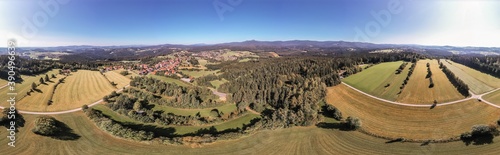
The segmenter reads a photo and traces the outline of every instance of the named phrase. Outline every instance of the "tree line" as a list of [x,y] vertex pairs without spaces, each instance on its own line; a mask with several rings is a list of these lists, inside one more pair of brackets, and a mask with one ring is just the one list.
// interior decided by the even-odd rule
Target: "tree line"
[[460,79],[450,70],[441,62],[439,62],[440,66],[440,67],[450,81],[455,87],[458,91],[460,93],[464,96],[468,96],[470,95],[469,90],[469,86],[466,84]]
[[482,72],[488,74],[489,74],[495,77],[500,78],[500,56],[484,56],[480,57],[472,56],[454,56],[450,58],[453,61],[464,65]]

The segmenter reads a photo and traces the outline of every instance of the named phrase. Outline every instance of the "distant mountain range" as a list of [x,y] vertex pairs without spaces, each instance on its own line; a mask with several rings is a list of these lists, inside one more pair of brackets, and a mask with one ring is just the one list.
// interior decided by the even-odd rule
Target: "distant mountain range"
[[[321,51],[355,49],[369,50],[372,49],[405,49],[417,51],[421,51],[427,54],[440,53],[440,55],[465,54],[496,55],[500,55],[500,47],[466,47],[444,46],[431,46],[419,45],[397,44],[379,44],[360,42],[332,41],[321,41],[301,40],[279,41],[267,41],[247,40],[249,41],[224,43],[216,44],[196,44],[188,45],[172,44],[150,45],[135,45],[113,46],[94,46],[88,45],[68,46],[46,47],[28,47],[18,48],[22,51],[36,51],[40,52],[51,51],[70,51],[83,52],[89,49],[115,49],[132,48],[137,49],[160,48],[184,48],[196,51],[226,48],[233,48],[245,50],[276,50],[284,52],[288,51],[292,52],[296,50],[299,51]],[[0,48],[0,54],[5,54],[7,48]]]

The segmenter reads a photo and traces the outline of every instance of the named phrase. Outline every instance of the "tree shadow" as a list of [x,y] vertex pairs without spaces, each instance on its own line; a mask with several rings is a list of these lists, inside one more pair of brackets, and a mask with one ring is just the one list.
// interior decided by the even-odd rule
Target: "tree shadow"
[[80,138],[81,136],[77,134],[75,134],[71,128],[70,128],[64,123],[57,120],[56,121],[56,125],[59,129],[60,131],[54,135],[47,136],[49,137],[60,140],[65,140],[67,141],[72,140],[76,140]]
[[43,91],[37,88],[33,89],[33,90],[39,93],[43,93]]
[[384,143],[388,144],[398,142],[402,142],[405,140],[402,138],[398,138],[396,139],[390,140]]
[[331,129],[336,129],[342,131],[354,131],[353,129],[349,127],[346,123],[333,123],[319,122],[321,123],[317,123],[316,126],[320,128]]
[[136,130],[142,130],[148,132],[152,132],[154,133],[154,137],[174,137],[176,136],[175,131],[176,133],[176,129],[172,127],[161,127],[154,125],[137,124],[133,123],[120,123],[125,127],[127,127]]
[[[15,124],[13,126],[15,128],[14,130],[16,133],[19,132],[19,128],[25,126],[25,122],[26,122],[24,118],[21,114],[20,115],[16,109],[13,114],[9,114],[7,113],[11,110],[5,108],[3,113],[5,117],[2,123],[5,128],[10,129],[12,127],[10,124],[13,120]],[[10,117],[13,119],[9,119],[8,115],[9,116],[13,116],[15,117]]]
[[491,144],[493,143],[494,135],[490,134],[486,134],[486,135],[475,136],[470,138],[463,138],[461,139],[464,143],[466,146],[473,145],[480,145]]

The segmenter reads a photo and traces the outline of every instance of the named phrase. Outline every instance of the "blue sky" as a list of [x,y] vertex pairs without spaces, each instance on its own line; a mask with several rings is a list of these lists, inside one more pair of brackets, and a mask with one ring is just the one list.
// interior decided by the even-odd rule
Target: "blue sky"
[[179,44],[216,43],[251,40],[333,40],[356,41],[379,43],[468,46],[493,46],[500,47],[500,2],[492,0],[412,0],[220,0],[1,0],[0,5],[0,14],[2,21],[0,25],[0,39],[17,38],[19,46],[101,45],[149,45],[170,43]]

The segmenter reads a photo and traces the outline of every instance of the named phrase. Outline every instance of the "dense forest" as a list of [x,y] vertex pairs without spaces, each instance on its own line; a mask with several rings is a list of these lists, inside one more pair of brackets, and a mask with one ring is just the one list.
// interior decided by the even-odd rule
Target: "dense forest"
[[240,63],[236,63],[225,66],[221,69],[224,73],[220,76],[231,81],[220,86],[219,91],[231,93],[230,102],[235,102],[239,107],[248,106],[256,111],[261,112],[263,119],[263,126],[266,128],[284,128],[294,126],[305,126],[314,124],[321,120],[321,116],[317,114],[320,110],[319,103],[325,96],[326,92],[325,88],[329,86],[333,86],[340,83],[341,76],[347,76],[355,73],[361,71],[360,64],[403,60],[408,61],[414,61],[422,56],[409,53],[401,53],[397,54],[371,54],[361,55],[354,57],[333,58],[317,57],[292,57],[273,59],[264,59],[259,61]]

